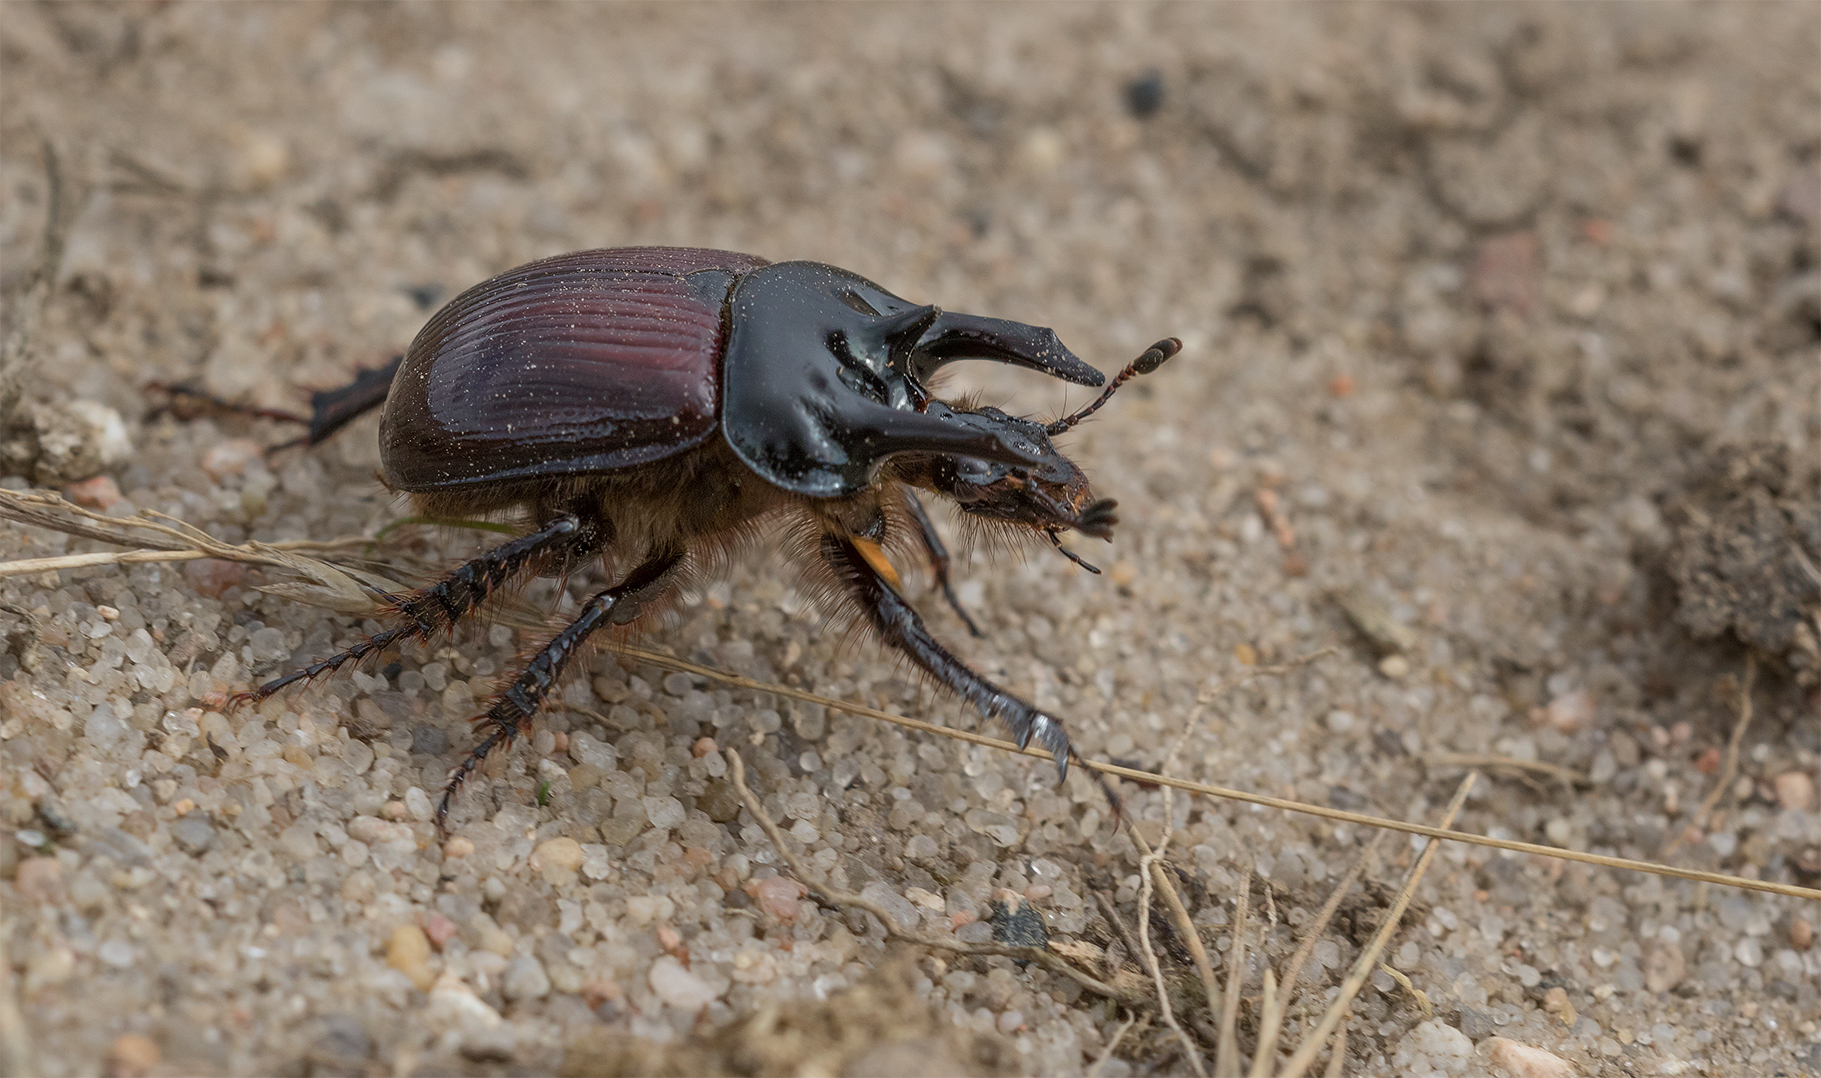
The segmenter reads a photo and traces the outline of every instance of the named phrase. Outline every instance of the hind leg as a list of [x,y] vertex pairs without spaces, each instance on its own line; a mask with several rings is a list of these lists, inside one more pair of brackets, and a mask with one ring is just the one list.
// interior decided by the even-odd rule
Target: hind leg
[[397,602],[397,613],[405,619],[403,625],[372,635],[341,652],[231,698],[230,706],[259,702],[299,682],[310,680],[409,640],[424,640],[450,628],[482,605],[503,586],[558,559],[579,559],[598,552],[606,543],[605,527],[568,513],[549,522],[536,531],[498,546],[457,568],[437,584],[413,593]]
[[311,393],[311,414],[306,417],[288,411],[257,408],[228,402],[181,384],[151,383],[147,388],[160,390],[169,395],[171,401],[153,413],[168,411],[185,420],[208,414],[236,414],[304,425],[308,428],[305,436],[272,448],[276,450],[296,445],[315,446],[358,417],[384,404],[392,381],[403,360],[402,354],[380,368],[358,368],[353,383],[335,388]]
[[494,748],[510,744],[541,707],[581,647],[600,627],[630,623],[670,587],[684,555],[678,551],[647,560],[618,584],[595,595],[584,604],[576,619],[543,647],[512,683],[494,698],[486,714],[475,719],[490,728],[486,737],[470,751],[452,775],[436,812],[437,827],[442,830],[454,794]]

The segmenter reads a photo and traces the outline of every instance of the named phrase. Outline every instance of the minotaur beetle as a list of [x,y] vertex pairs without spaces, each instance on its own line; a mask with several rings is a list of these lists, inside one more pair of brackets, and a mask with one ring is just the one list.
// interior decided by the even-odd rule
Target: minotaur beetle
[[980,676],[935,640],[906,599],[885,547],[919,542],[949,603],[974,630],[948,585],[948,556],[914,490],[944,494],[980,523],[1061,545],[1061,529],[1110,540],[1114,501],[1094,498],[1084,475],[1050,441],[1093,412],[1129,377],[1154,370],[1181,347],[1174,337],[1150,347],[1087,408],[1048,424],[931,397],[928,380],[944,364],[969,357],[1011,363],[1091,387],[1106,381],[1043,328],[915,305],[844,269],[705,249],[629,248],[579,252],[531,263],[470,288],[433,316],[401,359],[343,389],[315,395],[308,443],[384,401],[380,432],[384,479],[425,517],[448,520],[516,511],[527,529],[426,588],[394,599],[399,625],[236,698],[254,701],[402,642],[427,639],[450,628],[512,583],[599,555],[610,580],[488,705],[485,736],[454,771],[438,808],[439,827],[458,788],[494,747],[510,743],[542,705],[584,642],[602,627],[631,625],[652,613],[687,572],[715,562],[768,524],[785,521],[811,583],[852,603],[883,640],[988,717],[1003,720],[1022,747],[1034,738],[1052,753],[1062,777],[1073,752],[1061,721]]

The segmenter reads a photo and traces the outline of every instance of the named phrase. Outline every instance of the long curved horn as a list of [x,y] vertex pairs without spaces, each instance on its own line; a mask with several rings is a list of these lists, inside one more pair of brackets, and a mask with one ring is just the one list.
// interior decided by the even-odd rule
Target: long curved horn
[[842,419],[874,460],[910,452],[952,454],[1013,466],[1035,466],[1045,461],[1045,449],[1031,441],[1027,435],[1004,422],[993,422],[991,417],[954,411],[940,402],[931,402],[923,413],[877,405],[856,409]]
[[1106,382],[1103,374],[1080,359],[1061,342],[1053,330],[1008,320],[944,311],[927,327],[905,359],[905,372],[921,382],[940,367],[961,359],[981,359],[1002,362],[1038,371],[1082,386],[1099,387]]

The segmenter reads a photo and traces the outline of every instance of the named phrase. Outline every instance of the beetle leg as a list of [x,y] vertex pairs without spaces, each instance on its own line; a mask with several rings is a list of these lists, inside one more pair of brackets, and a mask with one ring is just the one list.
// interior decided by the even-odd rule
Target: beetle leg
[[578,617],[540,650],[507,689],[495,696],[486,714],[474,720],[491,728],[487,736],[468,753],[447,784],[436,814],[438,829],[442,830],[453,795],[496,746],[510,745],[526,722],[538,711],[579,649],[595,631],[606,625],[624,625],[636,619],[646,607],[669,587],[684,554],[677,551],[643,563],[622,582],[595,595],[583,605]]
[[590,553],[602,544],[601,527],[588,524],[576,516],[564,514],[536,531],[498,546],[457,568],[437,584],[420,590],[396,602],[397,611],[410,619],[408,623],[367,637],[347,649],[232,698],[229,706],[260,702],[300,681],[308,681],[410,639],[425,639],[452,626],[487,600],[496,590],[543,558],[560,550],[575,556]]
[[933,521],[917,496],[906,489],[906,499],[928,555],[936,581],[948,604],[975,638],[985,636],[959,601],[953,590],[950,580],[950,556],[937,531]]
[[312,447],[322,442],[348,423],[385,403],[393,378],[403,361],[402,354],[381,368],[358,368],[353,383],[331,389],[314,391],[311,395],[311,414],[307,417],[283,410],[266,409],[233,403],[184,385],[156,382],[148,384],[146,388],[160,390],[171,398],[166,404],[153,410],[153,415],[169,412],[186,421],[207,414],[235,414],[303,425],[308,428],[305,436],[271,447],[270,452],[299,445]]
[[833,533],[824,533],[820,553],[839,578],[847,582],[852,596],[881,637],[940,683],[960,695],[986,717],[1004,721],[1021,749],[1034,739],[1053,754],[1060,779],[1065,778],[1073,750],[1060,719],[1043,712],[987,680],[956,657],[931,636],[920,617],[852,540]]

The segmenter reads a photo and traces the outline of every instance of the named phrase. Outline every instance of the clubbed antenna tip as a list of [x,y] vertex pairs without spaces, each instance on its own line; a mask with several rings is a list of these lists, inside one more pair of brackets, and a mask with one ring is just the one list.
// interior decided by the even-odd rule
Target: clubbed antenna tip
[[1119,388],[1133,377],[1152,373],[1182,349],[1182,343],[1179,338],[1171,337],[1156,342],[1123,369],[1096,400],[1077,412],[1047,425],[1045,432],[1053,436],[1063,433],[1092,414],[1105,404]]

